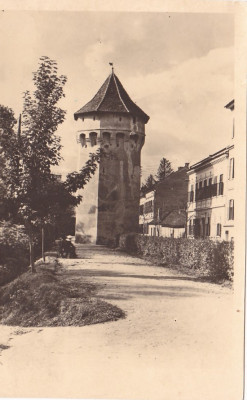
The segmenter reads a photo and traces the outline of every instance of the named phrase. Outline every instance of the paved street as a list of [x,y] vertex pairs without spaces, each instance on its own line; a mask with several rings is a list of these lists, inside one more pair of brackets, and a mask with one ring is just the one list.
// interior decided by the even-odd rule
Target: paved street
[[78,253],[84,259],[62,260],[67,268],[78,272],[78,279],[89,279],[100,284],[100,289],[96,296],[120,307],[126,312],[126,318],[115,322],[82,327],[54,328],[33,328],[1,327],[1,343],[10,347],[0,352],[0,397],[63,397],[125,399],[136,399],[227,400],[241,399],[241,370],[237,361],[239,347],[234,338],[234,326],[237,314],[234,308],[233,291],[217,285],[195,281],[191,278],[168,269],[151,265],[140,259],[99,246],[83,246],[79,247]]

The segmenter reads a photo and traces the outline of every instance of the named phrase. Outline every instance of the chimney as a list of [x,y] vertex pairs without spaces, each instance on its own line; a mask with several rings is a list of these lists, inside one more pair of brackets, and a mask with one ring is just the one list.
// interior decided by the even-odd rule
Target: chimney
[[185,167],[188,168],[189,168],[189,163],[185,163]]

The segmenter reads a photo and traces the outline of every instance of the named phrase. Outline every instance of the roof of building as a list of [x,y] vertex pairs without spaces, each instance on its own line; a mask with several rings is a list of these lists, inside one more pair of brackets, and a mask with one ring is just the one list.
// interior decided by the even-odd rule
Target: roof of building
[[194,164],[190,167],[188,172],[192,171],[193,170],[197,170],[203,168],[209,163],[216,159],[221,157],[224,155],[229,153],[229,149],[230,150],[234,148],[234,145],[232,145],[224,148],[215,153],[214,153]]
[[185,163],[185,165],[183,166],[177,167],[179,168],[175,171],[173,171],[165,177],[159,181],[157,181],[155,185],[157,189],[157,187],[162,186],[168,184],[168,182],[173,180],[174,179],[179,178],[182,174],[182,177],[184,173],[186,177],[186,173],[189,169],[189,163]]
[[186,222],[186,214],[185,210],[173,210],[162,220],[161,224],[163,227],[182,228],[185,226]]
[[234,104],[235,106],[234,102],[235,104],[234,100],[235,99],[231,100],[226,106],[225,104],[225,108],[232,110],[230,111],[234,110]]
[[189,169],[189,163],[185,163],[185,165],[180,167],[175,171],[171,172],[171,173],[161,180],[154,183],[152,188],[145,192],[145,193],[141,191],[140,196],[140,198],[146,198],[148,194],[149,194],[156,191],[158,188],[163,187],[167,187],[177,178],[179,179],[184,176],[183,175],[187,176],[187,172]]
[[94,97],[90,101],[74,114],[75,121],[80,116],[87,114],[98,112],[106,113],[104,112],[127,114],[131,114],[132,116],[136,116],[142,119],[146,124],[150,117],[139,107],[133,102],[126,91],[122,85],[120,81],[113,71],[112,72],[105,81]]

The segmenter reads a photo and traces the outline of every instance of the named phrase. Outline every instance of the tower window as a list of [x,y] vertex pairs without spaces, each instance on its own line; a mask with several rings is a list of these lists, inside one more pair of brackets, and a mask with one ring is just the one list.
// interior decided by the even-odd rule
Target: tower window
[[82,147],[86,146],[86,138],[85,134],[81,133],[79,137],[80,142]]
[[90,132],[89,136],[90,138],[90,142],[92,147],[96,145],[97,143],[97,133],[95,132]]
[[109,143],[110,141],[110,133],[108,132],[103,132],[102,134],[103,140],[104,142]]

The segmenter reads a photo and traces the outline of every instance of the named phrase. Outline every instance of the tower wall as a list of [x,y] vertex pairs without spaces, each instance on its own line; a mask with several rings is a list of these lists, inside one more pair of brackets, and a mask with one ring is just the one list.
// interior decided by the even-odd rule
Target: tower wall
[[[82,201],[76,209],[76,238],[81,237],[83,241],[88,241],[92,243],[96,243],[97,235],[98,202],[98,193],[99,171],[98,167],[95,173],[86,185],[84,189],[77,192],[83,197]],[[80,126],[84,128],[83,132],[81,129],[77,134],[78,150],[78,163],[77,167],[78,171],[85,165],[86,161],[88,161],[90,153],[96,152],[100,144],[90,139],[89,132],[93,132],[99,128],[100,121],[89,118]]]
[[[94,242],[95,240],[99,244],[116,244],[120,234],[128,232],[137,232],[139,221],[140,166],[140,161],[141,149],[144,143],[145,135],[145,125],[140,119],[125,115],[121,116],[109,113],[82,118],[82,129],[78,133],[78,140],[81,144],[80,168],[85,163],[90,152],[95,152],[98,146],[102,147],[103,153],[97,173],[87,185],[83,191],[83,203],[78,207],[77,218],[77,226],[81,224],[84,228],[84,235],[93,230],[90,224],[94,223],[94,235],[91,234]],[[97,202],[97,209],[94,215],[89,217],[89,205],[93,206],[92,201]],[[92,135],[95,135],[92,143]]]

